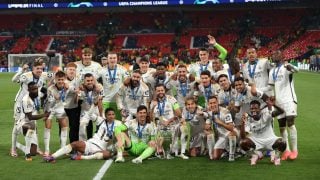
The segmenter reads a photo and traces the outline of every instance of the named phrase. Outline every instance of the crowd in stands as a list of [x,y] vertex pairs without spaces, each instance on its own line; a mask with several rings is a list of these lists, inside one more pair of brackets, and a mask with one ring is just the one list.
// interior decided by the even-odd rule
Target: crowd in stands
[[[249,11],[239,10],[210,12],[210,11],[180,12],[120,12],[96,13],[88,12],[77,14],[46,14],[42,15],[36,14],[20,15],[24,22],[15,28],[7,23],[0,24],[1,32],[10,32],[12,36],[0,36],[1,66],[7,61],[3,54],[16,53],[43,53],[50,49],[63,54],[63,64],[80,59],[80,52],[83,47],[90,47],[96,50],[96,57],[110,50],[120,52],[120,61],[126,63],[134,63],[136,58],[148,54],[155,63],[163,60],[173,63],[179,61],[191,62],[197,60],[196,49],[205,46],[206,34],[211,34],[229,51],[229,59],[243,58],[245,49],[253,46],[257,48],[259,56],[269,57],[272,50],[282,49],[287,59],[297,58],[309,51],[319,47],[318,30],[320,26],[319,18],[319,11],[309,12],[304,9],[290,9],[288,10],[269,10]],[[14,17],[10,15],[4,15],[1,21],[6,22]],[[216,56],[214,51],[211,56]]]

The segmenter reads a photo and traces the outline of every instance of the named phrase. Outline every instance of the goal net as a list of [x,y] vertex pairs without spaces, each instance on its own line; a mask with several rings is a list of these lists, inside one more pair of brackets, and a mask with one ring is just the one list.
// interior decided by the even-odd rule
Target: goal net
[[45,71],[55,71],[58,67],[62,67],[62,55],[59,53],[55,53],[55,56],[53,57],[49,57],[45,54],[9,54],[8,57],[8,71],[11,72],[17,72],[24,64],[28,64],[31,69],[34,60],[40,57],[44,59],[44,63],[46,64]]

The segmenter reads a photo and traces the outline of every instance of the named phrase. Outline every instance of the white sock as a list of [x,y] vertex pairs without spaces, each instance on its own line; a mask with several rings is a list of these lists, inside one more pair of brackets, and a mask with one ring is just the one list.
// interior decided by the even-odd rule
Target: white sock
[[236,136],[230,136],[228,137],[229,141],[229,153],[230,155],[234,155],[235,154],[236,146]]
[[174,152],[177,157],[178,155],[179,146],[178,142],[178,138],[174,138],[173,146],[171,150],[171,152]]
[[29,129],[26,134],[25,136],[25,140],[26,144],[25,152],[26,156],[28,154],[30,154],[30,150],[32,142],[33,136],[33,135],[35,132],[36,131],[32,130]]
[[281,135],[284,141],[285,139],[286,143],[286,147],[285,151],[290,151],[289,143],[288,139],[288,135],[287,131],[285,127],[281,127],[280,130]]
[[16,142],[16,147],[25,153],[26,147],[25,145],[21,144],[18,142]]
[[123,157],[123,153],[122,148],[118,148],[117,151],[117,156],[118,158],[122,158]]
[[290,126],[292,127],[288,127],[289,132],[290,136],[290,140],[292,149],[292,151],[297,151],[297,131],[295,125]]
[[56,158],[71,152],[72,150],[72,148],[70,144],[67,145],[61,148],[53,154],[51,155],[55,158]]
[[187,139],[186,141],[187,135],[186,134],[182,132],[181,135],[181,154],[185,154],[186,149],[187,145]]
[[62,147],[66,145],[67,144],[68,132],[68,127],[63,127],[62,129],[61,127],[60,142],[60,147]]
[[12,148],[10,149],[15,150],[16,150],[17,146],[16,147],[18,133],[16,129],[16,125],[14,125],[12,132]]
[[49,153],[50,151],[50,140],[51,132],[50,134],[51,129],[45,128],[44,131],[44,139],[45,153]]
[[79,133],[79,141],[86,141],[87,140],[86,125],[87,124],[81,123],[80,122]]
[[90,160],[95,159],[99,160],[103,159],[103,153],[99,152],[96,153],[91,155],[84,156],[86,155],[81,155],[81,159],[86,160]]
[[210,159],[213,159],[212,154],[213,152],[212,151],[215,144],[214,134],[213,136],[213,134],[209,134],[208,136],[207,134],[207,143],[208,149],[209,153],[208,151]]

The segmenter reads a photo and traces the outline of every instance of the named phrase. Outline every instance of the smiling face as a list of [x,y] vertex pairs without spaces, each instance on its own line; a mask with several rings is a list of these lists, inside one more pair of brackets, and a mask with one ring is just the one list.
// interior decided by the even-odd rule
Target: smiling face
[[186,67],[179,67],[178,70],[178,75],[179,81],[184,82],[188,81],[187,80],[187,71]]
[[156,94],[156,96],[160,99],[164,98],[165,96],[165,88],[162,84],[161,86],[157,86],[155,90]]
[[137,72],[134,72],[131,77],[131,84],[134,88],[135,87],[139,86],[139,83],[141,79],[141,74]]
[[145,71],[146,73],[149,67],[149,63],[145,61],[140,61],[138,64],[141,71],[145,73]]
[[255,61],[257,57],[257,53],[255,49],[254,48],[250,48],[248,49],[247,50],[246,55],[248,59],[250,62],[254,62]]
[[105,116],[108,123],[109,121],[109,123],[114,121],[115,117],[115,112],[112,110],[108,110],[105,114]]
[[58,88],[63,88],[65,84],[65,78],[66,80],[65,76],[61,77],[55,77],[55,81]]
[[108,65],[113,68],[117,63],[117,54],[114,53],[110,54],[109,52],[108,57]]
[[209,60],[209,55],[208,51],[204,50],[200,50],[199,52],[199,56],[201,64],[207,64]]
[[188,99],[187,101],[186,99],[185,106],[188,112],[194,113],[196,109],[197,106],[194,100],[190,99]]
[[138,111],[136,115],[137,115],[138,122],[140,125],[144,125],[146,123],[147,117],[147,110],[146,109],[142,109]]
[[260,114],[261,110],[260,109],[260,105],[256,103],[252,104],[250,104],[250,110],[252,118],[257,121],[260,119]]
[[228,90],[230,87],[230,83],[227,77],[220,77],[219,79],[219,83],[220,87],[224,90]]
[[165,66],[157,66],[157,70],[156,68],[157,72],[157,77],[162,80],[165,79],[166,75],[166,72],[167,70]]
[[32,71],[34,75],[38,78],[40,77],[43,71],[43,66],[41,65],[36,65],[38,66],[33,66],[33,67]]
[[238,93],[240,93],[244,91],[245,87],[244,81],[240,80],[236,81],[235,82],[235,89],[236,89]]
[[211,83],[211,77],[207,75],[201,75],[200,78],[201,78],[201,82],[204,87],[208,87]]
[[84,86],[90,91],[92,91],[94,87],[94,77],[92,76],[88,76],[90,77],[85,77],[84,82]]
[[213,97],[209,99],[208,102],[208,106],[209,110],[215,112],[213,113],[217,113],[219,110],[219,105],[218,101],[216,97]]

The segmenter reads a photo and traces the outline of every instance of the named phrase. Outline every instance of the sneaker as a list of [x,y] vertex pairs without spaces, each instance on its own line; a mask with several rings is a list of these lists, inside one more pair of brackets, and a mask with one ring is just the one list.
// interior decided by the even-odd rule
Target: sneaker
[[46,156],[48,157],[45,157],[42,159],[46,162],[51,163],[55,163],[55,158],[51,156]]
[[30,154],[26,154],[28,155],[25,155],[25,160],[30,162],[31,160],[32,162],[32,158]]
[[229,160],[230,162],[235,161],[235,157],[234,154],[229,154]]
[[280,162],[280,158],[274,158],[274,165],[278,166],[278,165],[282,164]]
[[290,155],[289,156],[290,161],[291,160],[295,160],[296,159],[298,155],[298,151],[292,151]]
[[139,157],[138,157],[134,159],[133,158],[132,163],[138,164],[141,164],[142,163],[142,159]]
[[258,155],[254,154],[253,154],[250,160],[251,162],[252,167],[254,164],[255,166],[259,158]]
[[166,159],[171,160],[169,159],[174,159],[174,157],[169,153],[167,153],[166,158]]
[[10,153],[11,157],[18,157],[18,155],[15,149],[11,149]]
[[120,157],[117,157],[115,161],[116,163],[125,162],[125,158],[124,160],[123,156],[118,156]]
[[70,158],[72,160],[81,160],[81,155],[80,155],[76,153],[74,154],[72,154]]
[[189,159],[190,158],[182,153],[176,157],[179,157],[185,160]]
[[281,160],[287,160],[291,153],[291,152],[286,150],[286,151],[283,152],[281,158]]

